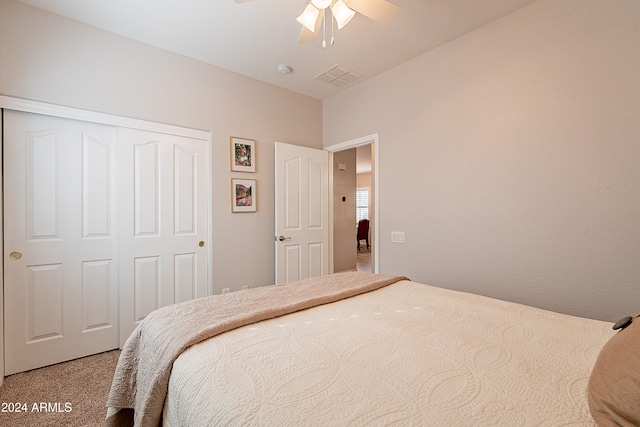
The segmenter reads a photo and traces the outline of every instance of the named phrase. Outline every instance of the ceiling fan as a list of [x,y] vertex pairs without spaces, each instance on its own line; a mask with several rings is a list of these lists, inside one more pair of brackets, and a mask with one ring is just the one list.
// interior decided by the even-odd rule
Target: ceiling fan
[[[361,14],[379,23],[388,23],[401,9],[401,7],[386,0],[311,0],[300,16],[296,19],[302,26],[298,39],[298,43],[307,43],[315,41],[318,36],[321,25],[324,21],[324,32],[323,47],[326,47],[326,29],[327,23],[324,19],[327,9],[333,17],[331,20],[331,44],[334,44],[333,29],[333,23],[336,22],[338,29],[341,29],[355,16],[356,12]],[[238,3],[244,3],[252,0],[234,0]]]
[[335,18],[338,29],[342,29],[355,15],[356,11],[357,12],[377,22],[384,23],[388,22],[400,11],[400,7],[386,0],[311,0],[297,20],[302,26],[298,39],[298,43],[306,43],[316,41],[321,24],[324,22],[325,28],[325,38],[323,41],[323,47],[326,47],[326,28],[327,22],[323,19],[328,9],[334,19],[331,19],[331,45],[334,41],[333,32],[333,23]]

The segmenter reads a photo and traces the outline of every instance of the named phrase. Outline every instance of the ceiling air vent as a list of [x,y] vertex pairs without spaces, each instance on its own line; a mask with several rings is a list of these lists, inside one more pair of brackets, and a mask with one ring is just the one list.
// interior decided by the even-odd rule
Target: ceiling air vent
[[335,65],[326,71],[314,77],[314,78],[333,85],[340,87],[344,86],[360,78],[360,74],[359,74],[354,71],[338,65]]

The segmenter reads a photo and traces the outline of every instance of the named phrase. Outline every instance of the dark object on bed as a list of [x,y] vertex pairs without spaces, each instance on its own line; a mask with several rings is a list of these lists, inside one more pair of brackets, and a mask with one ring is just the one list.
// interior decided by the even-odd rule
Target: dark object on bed
[[598,426],[640,426],[640,316],[636,316],[629,322],[618,322],[614,328],[622,329],[608,341],[601,351],[591,374],[588,386],[588,401],[591,413]]
[[630,325],[633,321],[633,317],[629,316],[626,316],[614,324],[613,329],[616,330],[623,329]]

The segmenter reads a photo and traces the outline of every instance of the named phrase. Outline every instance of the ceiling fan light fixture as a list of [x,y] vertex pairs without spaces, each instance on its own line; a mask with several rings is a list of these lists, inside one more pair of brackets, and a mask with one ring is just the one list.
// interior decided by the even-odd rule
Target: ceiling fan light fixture
[[315,24],[317,19],[319,15],[319,10],[310,3],[306,7],[300,16],[295,19],[308,30],[315,33]]
[[333,0],[311,0],[311,3],[318,9],[325,9],[330,6]]
[[342,29],[355,15],[355,11],[351,9],[341,0],[337,0],[331,7],[332,13],[336,21],[338,29]]

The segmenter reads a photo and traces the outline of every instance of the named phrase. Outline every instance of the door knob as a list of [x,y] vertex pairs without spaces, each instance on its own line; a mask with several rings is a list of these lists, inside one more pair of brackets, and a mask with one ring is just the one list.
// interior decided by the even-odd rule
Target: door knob
[[204,241],[200,241],[199,244],[200,247],[204,247],[205,246],[205,242]]
[[287,237],[280,235],[278,238],[279,241],[291,240],[291,237]]
[[14,251],[10,253],[10,259],[13,260],[18,260],[22,257],[22,253],[18,251]]

